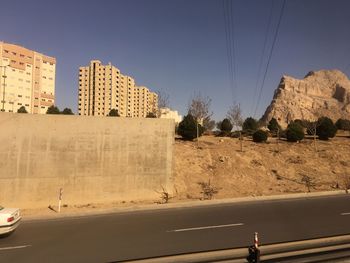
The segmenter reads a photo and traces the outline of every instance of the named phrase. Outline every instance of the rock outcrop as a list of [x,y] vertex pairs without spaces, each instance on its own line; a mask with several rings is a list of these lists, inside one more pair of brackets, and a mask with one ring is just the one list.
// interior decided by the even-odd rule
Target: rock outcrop
[[301,80],[293,78],[289,76],[283,76],[278,87],[275,91],[273,99],[271,103],[267,108],[261,120],[267,122],[272,118],[276,118],[282,127],[286,127],[289,122],[296,119],[315,120],[322,116],[330,117],[334,121],[340,118],[350,119],[350,81],[345,74],[338,70],[319,70],[321,71],[310,72]]

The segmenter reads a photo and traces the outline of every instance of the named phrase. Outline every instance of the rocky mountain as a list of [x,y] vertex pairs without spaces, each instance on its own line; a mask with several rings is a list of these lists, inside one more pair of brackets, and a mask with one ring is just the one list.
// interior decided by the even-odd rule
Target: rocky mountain
[[286,127],[289,122],[296,119],[315,120],[321,116],[325,116],[329,117],[335,121],[340,118],[350,119],[350,81],[345,74],[338,70],[322,70],[318,71],[311,71],[302,79],[298,79],[288,76],[283,76],[277,89],[275,90],[272,102],[267,108],[261,120],[267,122],[272,118],[276,118],[282,127]]

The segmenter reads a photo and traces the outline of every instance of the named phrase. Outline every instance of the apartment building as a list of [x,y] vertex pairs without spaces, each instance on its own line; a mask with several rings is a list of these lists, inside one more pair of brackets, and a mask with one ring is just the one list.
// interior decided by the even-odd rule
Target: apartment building
[[150,91],[147,87],[141,86],[139,87],[135,87],[134,96],[134,117],[146,117],[148,113],[157,113],[158,105],[158,96],[157,94]]
[[135,81],[132,77],[121,74],[120,70],[109,63],[108,65],[104,65],[98,60],[91,60],[89,66],[79,68],[79,86],[78,109],[79,115],[106,116],[111,109],[116,109],[121,117],[146,117],[149,112],[156,112],[158,107],[157,94],[149,91],[149,89],[145,87],[137,87]]
[[21,46],[0,41],[0,110],[7,112],[16,112],[23,105],[29,113],[40,114],[45,114],[48,107],[55,104],[55,79],[56,59],[31,50]]

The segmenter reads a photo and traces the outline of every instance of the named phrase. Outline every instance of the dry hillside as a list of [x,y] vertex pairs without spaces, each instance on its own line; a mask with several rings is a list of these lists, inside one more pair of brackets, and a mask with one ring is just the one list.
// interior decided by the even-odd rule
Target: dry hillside
[[200,182],[206,182],[210,181],[212,186],[218,189],[218,193],[213,198],[224,198],[267,195],[289,193],[308,192],[306,184],[308,176],[312,192],[336,189],[344,189],[345,179],[350,177],[350,137],[340,135],[328,141],[317,141],[317,153],[315,151],[312,139],[306,139],[299,143],[289,143],[281,140],[278,145],[276,139],[269,138],[268,143],[258,144],[245,137],[243,144],[243,152],[240,151],[240,141],[236,138],[205,136],[200,138],[198,146],[196,142],[185,141],[177,139],[175,143],[175,167],[174,174],[175,194],[177,200],[202,198]]

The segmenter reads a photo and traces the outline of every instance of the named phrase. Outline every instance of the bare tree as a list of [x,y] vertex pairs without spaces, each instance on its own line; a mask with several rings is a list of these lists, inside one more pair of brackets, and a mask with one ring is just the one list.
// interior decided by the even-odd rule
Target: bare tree
[[306,127],[307,134],[313,136],[313,139],[314,151],[317,152],[317,143],[316,145],[317,139],[317,131],[319,124],[317,120],[318,119],[310,121],[305,121],[304,127]]
[[210,111],[211,99],[207,96],[208,97],[203,97],[200,93],[196,93],[192,98],[189,104],[188,109],[188,113],[192,115],[197,121],[197,122],[201,123],[204,128],[206,127],[210,127],[211,116],[214,114]]
[[155,191],[161,195],[160,199],[161,197],[161,201],[158,203],[163,204],[168,203],[171,198],[171,197],[168,191],[162,186],[161,185],[162,190],[161,192],[157,191]]
[[200,185],[202,192],[201,190],[201,194],[203,195],[203,200],[210,200],[212,199],[214,195],[218,193],[220,189],[211,185],[210,178],[207,183],[203,181],[197,183]]
[[307,188],[308,192],[311,192],[311,188],[314,188],[315,189],[316,184],[313,178],[307,175],[301,174],[302,178],[301,179],[301,183],[305,184],[306,188]]
[[156,92],[158,96],[158,105],[157,110],[158,108],[157,117],[160,117],[161,113],[160,109],[163,108],[169,108],[170,103],[169,94],[163,90],[160,90]]
[[235,128],[237,128],[242,127],[243,123],[242,110],[241,112],[240,104],[238,104],[234,103],[229,109],[226,116],[230,121]]
[[208,116],[209,120],[204,119],[203,122],[203,126],[206,131],[212,131],[215,127],[216,123],[215,120],[211,120],[210,117],[209,118]]
[[170,102],[169,98],[169,94],[166,92],[162,90],[160,90],[156,92],[158,96],[158,107],[160,108],[164,108],[169,107]]
[[350,186],[350,176],[347,174],[343,174],[342,178],[343,182],[343,186],[346,194],[350,193],[349,192]]

